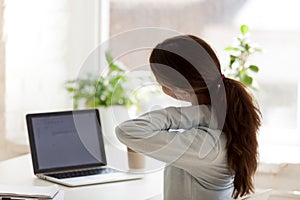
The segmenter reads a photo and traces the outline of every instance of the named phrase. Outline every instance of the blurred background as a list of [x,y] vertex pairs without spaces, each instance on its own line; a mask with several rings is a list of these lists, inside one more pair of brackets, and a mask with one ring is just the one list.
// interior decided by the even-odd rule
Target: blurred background
[[[239,33],[239,28],[243,23],[249,26],[251,37],[264,51],[252,57],[251,61],[260,66],[260,70],[254,77],[259,89],[256,96],[263,115],[263,125],[259,133],[260,147],[260,159],[262,163],[300,163],[300,141],[300,86],[299,82],[300,44],[300,31],[299,14],[300,1],[296,0],[146,0],[29,0],[0,0],[0,122],[1,160],[28,152],[28,143],[25,122],[25,114],[31,112],[72,109],[73,105],[72,99],[65,89],[63,84],[68,80],[76,78],[84,61],[97,46],[111,38],[130,30],[146,27],[158,27],[186,34],[193,34],[203,38],[209,42],[218,54],[222,65],[227,65],[229,58],[228,52],[224,51],[225,47],[233,43],[233,38]],[[119,58],[129,68],[143,64],[147,64],[149,51],[142,51]],[[124,41],[119,45],[125,47],[134,41]]]

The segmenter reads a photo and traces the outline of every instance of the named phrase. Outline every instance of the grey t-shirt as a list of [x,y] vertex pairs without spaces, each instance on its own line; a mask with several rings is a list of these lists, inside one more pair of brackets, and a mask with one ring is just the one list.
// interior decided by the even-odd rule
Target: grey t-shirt
[[210,106],[202,105],[197,106],[181,107],[171,107],[146,113],[136,119],[126,121],[120,124],[116,129],[116,134],[120,141],[134,150],[166,163],[164,182],[164,200],[227,200],[232,199],[233,185],[233,177],[229,172],[227,164],[226,135],[217,129],[216,121],[211,111]]

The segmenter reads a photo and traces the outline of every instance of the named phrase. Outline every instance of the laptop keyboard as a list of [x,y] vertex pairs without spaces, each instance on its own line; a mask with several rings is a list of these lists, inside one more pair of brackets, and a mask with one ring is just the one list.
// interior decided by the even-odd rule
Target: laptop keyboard
[[48,174],[48,176],[51,176],[60,179],[67,178],[78,177],[92,175],[105,174],[118,172],[118,171],[111,168],[100,168],[98,169],[94,169],[82,171],[68,172],[61,173],[55,174]]

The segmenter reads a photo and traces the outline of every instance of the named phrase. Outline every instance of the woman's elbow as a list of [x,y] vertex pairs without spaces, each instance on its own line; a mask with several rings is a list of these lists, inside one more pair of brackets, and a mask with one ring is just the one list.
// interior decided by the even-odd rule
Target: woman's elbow
[[115,129],[115,132],[116,136],[120,142],[124,143],[125,145],[126,143],[126,139],[127,139],[126,135],[127,135],[122,129],[122,127],[121,129],[118,125]]

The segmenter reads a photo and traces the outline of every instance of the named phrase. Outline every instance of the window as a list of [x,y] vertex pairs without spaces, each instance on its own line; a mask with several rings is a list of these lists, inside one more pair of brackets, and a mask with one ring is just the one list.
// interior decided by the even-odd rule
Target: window
[[[278,162],[283,161],[296,162],[295,158],[281,154],[275,154],[271,152],[275,149],[279,149],[289,155],[288,145],[293,145],[292,150],[300,152],[300,136],[299,132],[300,118],[299,114],[300,100],[299,96],[300,92],[298,71],[300,60],[299,56],[300,52],[300,26],[297,20],[299,16],[297,9],[300,5],[298,1],[289,0],[287,1],[280,0],[275,2],[270,0],[241,0],[221,1],[195,0],[179,1],[163,0],[158,2],[155,0],[139,1],[119,0],[110,0],[111,4],[111,13],[110,32],[111,36],[130,30],[141,27],[159,27],[163,29],[169,29],[183,33],[194,34],[204,38],[214,47],[218,54],[223,65],[226,65],[228,61],[228,54],[222,50],[232,43],[233,39],[239,32],[239,26],[246,23],[250,28],[251,36],[252,40],[260,44],[263,49],[263,53],[252,56],[252,61],[260,67],[260,71],[255,78],[259,85],[259,91],[256,95],[263,115],[263,125],[259,135],[261,151],[261,160],[269,162]],[[127,66],[134,66],[138,63],[146,63],[148,54],[131,59],[125,60]],[[122,45],[127,45],[125,41]]]

